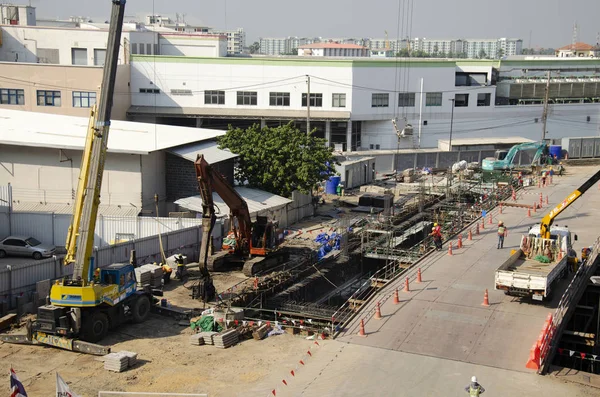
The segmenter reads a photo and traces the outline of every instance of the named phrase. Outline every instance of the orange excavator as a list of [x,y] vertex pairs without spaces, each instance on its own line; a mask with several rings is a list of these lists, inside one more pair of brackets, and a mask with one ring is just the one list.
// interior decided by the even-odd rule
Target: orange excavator
[[[243,265],[243,272],[248,278],[281,263],[289,258],[287,251],[279,249],[282,239],[275,222],[268,221],[267,217],[257,216],[256,222],[252,222],[247,203],[220,173],[213,169],[205,159],[203,155],[199,155],[195,163],[195,168],[202,204],[202,237],[199,262],[202,275],[209,278],[209,272],[225,270],[227,264],[236,263]],[[210,251],[211,236],[216,220],[216,216],[213,197],[213,192],[216,192],[230,209],[231,233],[224,241],[221,251],[211,256]]]

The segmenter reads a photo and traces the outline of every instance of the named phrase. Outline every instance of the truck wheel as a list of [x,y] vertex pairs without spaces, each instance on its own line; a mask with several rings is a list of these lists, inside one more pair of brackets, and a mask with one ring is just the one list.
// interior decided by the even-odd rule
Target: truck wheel
[[83,325],[83,337],[82,339],[88,342],[94,343],[99,341],[107,335],[109,327],[109,323],[107,315],[104,312],[96,311],[89,317],[85,321]]
[[150,301],[146,295],[140,295],[134,303],[132,308],[133,320],[134,323],[140,323],[144,322],[147,318],[150,312]]

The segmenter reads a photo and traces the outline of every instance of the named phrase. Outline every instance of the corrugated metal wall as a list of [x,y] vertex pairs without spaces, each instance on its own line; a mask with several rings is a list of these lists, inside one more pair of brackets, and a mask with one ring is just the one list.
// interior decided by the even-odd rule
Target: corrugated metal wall
[[[115,243],[119,238],[127,240],[132,238],[137,239],[156,235],[160,233],[165,233],[201,225],[201,219],[189,218],[165,218],[131,217],[98,216],[95,232],[95,246],[101,248]],[[32,236],[43,242],[61,246],[65,245],[68,228],[71,222],[71,215],[65,214],[39,213],[13,212],[10,217],[11,234],[16,235],[23,235]],[[5,234],[9,234],[8,221],[4,226]],[[0,237],[4,228],[0,225]],[[0,213],[0,222],[4,214]]]
[[[14,307],[16,296],[22,293],[32,293],[35,289],[37,282],[49,279],[53,280],[73,273],[73,265],[66,267],[62,265],[62,258],[55,257],[22,265],[9,266],[5,269],[0,269],[0,300],[5,299]],[[114,263],[128,263],[132,248],[136,250],[137,262],[140,265],[145,263],[160,262],[160,245],[158,236],[153,236],[101,248],[94,251],[95,266],[104,267]],[[180,252],[188,256],[188,261],[197,261],[201,232],[201,227],[192,227],[185,229],[170,232],[162,235],[163,248],[167,257]]]

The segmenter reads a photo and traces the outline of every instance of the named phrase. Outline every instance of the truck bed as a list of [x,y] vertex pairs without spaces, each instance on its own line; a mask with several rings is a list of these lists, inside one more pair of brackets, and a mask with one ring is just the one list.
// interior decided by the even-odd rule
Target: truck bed
[[521,272],[538,276],[546,276],[552,272],[563,260],[555,260],[549,263],[543,263],[533,259],[529,259],[524,256],[522,250],[518,249],[516,253],[512,255],[509,259],[498,268],[499,271]]

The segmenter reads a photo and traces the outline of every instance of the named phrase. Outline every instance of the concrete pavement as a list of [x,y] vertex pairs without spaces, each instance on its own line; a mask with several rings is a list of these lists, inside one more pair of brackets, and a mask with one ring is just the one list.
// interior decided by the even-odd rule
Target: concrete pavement
[[[488,391],[487,395],[531,395],[535,394],[580,396],[597,395],[597,390],[590,391],[586,387],[562,383],[550,377],[540,377],[525,368],[530,348],[537,338],[548,313],[553,312],[568,280],[561,282],[552,301],[544,304],[507,296],[501,291],[494,291],[494,270],[510,256],[510,249],[519,247],[520,237],[547,212],[547,206],[528,219],[524,208],[504,208],[504,214],[499,215],[494,211],[494,225],[486,224],[483,233],[449,257],[445,251],[432,255],[419,264],[423,272],[423,284],[415,284],[416,269],[410,272],[411,293],[400,292],[401,303],[393,306],[391,297],[395,288],[402,290],[404,278],[387,285],[335,341],[325,341],[324,346],[284,389],[274,373],[271,388],[277,387],[277,395],[399,395],[414,396],[465,395],[463,388],[473,374],[477,375]],[[594,187],[575,204],[561,214],[555,223],[567,226],[580,237],[575,250],[593,243],[599,234],[591,216],[600,206],[600,192]],[[541,189],[531,188],[521,195],[519,202],[529,204],[538,201],[539,192],[549,196],[551,206],[561,201],[597,170],[593,167],[569,169],[571,175],[554,179],[555,186]],[[496,221],[501,218],[510,230],[503,250],[496,250]],[[382,301],[383,320],[372,319],[375,301]],[[365,317],[367,337],[356,336],[360,319]],[[485,288],[489,289],[490,307],[481,306]],[[255,392],[269,390],[266,382]],[[288,371],[279,374],[279,378],[289,378]]]

